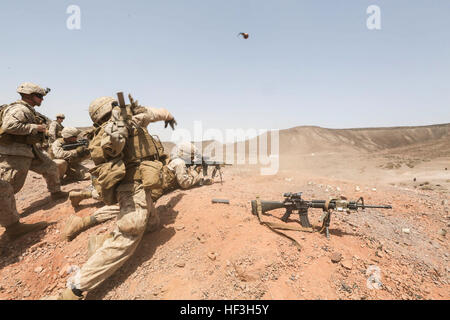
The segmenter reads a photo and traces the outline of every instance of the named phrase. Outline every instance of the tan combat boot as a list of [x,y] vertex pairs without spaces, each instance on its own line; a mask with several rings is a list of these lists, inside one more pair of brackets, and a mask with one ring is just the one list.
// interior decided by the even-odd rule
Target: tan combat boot
[[113,233],[105,233],[107,234],[95,235],[90,237],[88,241],[88,255],[87,253],[88,259],[103,245],[103,244],[108,238],[112,238],[113,237]]
[[5,233],[9,238],[10,240],[14,240],[25,234],[46,228],[49,224],[46,222],[40,222],[32,224],[26,224],[18,222],[14,224],[7,227],[6,228]]
[[69,198],[71,202],[71,204],[74,208],[78,207],[80,202],[83,200],[92,198],[92,192],[90,191],[71,191],[69,194]]
[[155,209],[154,215],[151,215],[148,220],[146,228],[145,233],[151,233],[157,230],[160,226],[160,218],[158,213]]
[[57,298],[57,300],[81,300],[85,297],[82,296],[79,296],[74,293],[72,289],[68,288],[66,288]]
[[83,217],[83,218],[73,215],[71,215],[68,220],[65,227],[63,232],[62,235],[67,241],[71,241],[77,235],[84,230],[88,229],[89,227],[93,226],[98,223],[97,222],[94,216]]

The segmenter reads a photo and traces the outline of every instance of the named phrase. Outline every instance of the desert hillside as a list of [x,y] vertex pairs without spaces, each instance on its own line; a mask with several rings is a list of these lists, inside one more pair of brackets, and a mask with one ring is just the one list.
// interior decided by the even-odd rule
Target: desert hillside
[[[280,155],[291,155],[317,153],[364,153],[384,151],[395,149],[400,152],[402,148],[421,148],[421,146],[426,146],[432,154],[436,154],[437,149],[443,148],[447,151],[450,151],[450,123],[425,126],[405,127],[367,128],[343,129],[330,129],[313,126],[301,126],[279,131],[279,147]],[[247,153],[249,148],[250,143],[258,144],[260,137],[245,142]],[[269,133],[268,148],[270,151],[271,142]],[[438,144],[440,148],[434,148],[434,144]],[[266,134],[262,137],[266,140]],[[235,143],[235,153],[237,148]]]

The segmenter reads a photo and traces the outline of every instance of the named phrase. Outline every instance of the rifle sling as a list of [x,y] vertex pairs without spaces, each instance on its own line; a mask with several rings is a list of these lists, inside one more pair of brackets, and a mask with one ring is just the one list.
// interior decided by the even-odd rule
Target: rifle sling
[[286,234],[276,229],[285,230],[301,231],[306,232],[314,232],[313,228],[307,228],[299,226],[295,226],[284,224],[271,222],[267,221],[263,221],[262,216],[262,209],[260,199],[256,199],[257,209],[257,214],[260,224],[262,224],[266,226],[274,232],[289,239],[294,242],[300,252],[302,250],[302,246],[298,243],[298,241]]

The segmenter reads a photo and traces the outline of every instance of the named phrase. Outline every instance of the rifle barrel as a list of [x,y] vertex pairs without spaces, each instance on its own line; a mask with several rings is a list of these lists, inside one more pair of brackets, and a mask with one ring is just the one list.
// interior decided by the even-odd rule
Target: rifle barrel
[[388,209],[392,209],[392,206],[390,205],[365,205],[363,206],[362,204],[358,204],[358,207],[361,208],[375,208]]
[[[309,205],[310,208],[324,208],[326,200],[312,200],[311,201],[307,201]],[[358,208],[371,208],[388,209],[392,209],[392,206],[390,205],[363,205],[359,203],[357,205]],[[336,206],[335,205],[334,201],[329,203],[330,208],[334,208]],[[349,206],[354,206],[355,204],[355,202],[349,202]]]

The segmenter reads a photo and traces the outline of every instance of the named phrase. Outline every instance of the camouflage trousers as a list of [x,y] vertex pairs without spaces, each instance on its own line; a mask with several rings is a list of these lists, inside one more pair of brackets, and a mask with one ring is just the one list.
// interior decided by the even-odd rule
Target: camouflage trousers
[[60,191],[60,181],[57,170],[56,164],[48,157],[44,154],[40,154],[39,158],[29,158],[21,156],[4,155],[0,155],[0,179],[7,183],[11,188],[6,187],[2,182],[3,187],[0,188],[1,196],[1,204],[0,225],[7,226],[17,222],[18,213],[16,209],[16,204],[14,196],[10,197],[10,191],[12,188],[13,194],[18,193],[22,188],[25,182],[29,170],[33,171],[42,175],[46,181],[47,185],[48,191],[52,193]]
[[[117,215],[116,225],[111,237],[107,238],[103,245],[98,249],[94,253],[82,267],[77,275],[72,279],[72,287],[84,291],[90,291],[99,285],[116,271],[132,256],[140,242],[145,231],[149,219],[153,219],[157,215],[155,207],[152,200],[150,191],[144,190],[141,183],[135,182],[121,185],[117,188],[117,195],[119,203],[119,211]],[[112,211],[109,211],[110,217],[113,217]],[[108,212],[106,209],[103,213]]]
[[[120,207],[117,205],[110,205],[108,206],[104,206],[94,212],[94,214],[92,215],[97,223],[102,223],[115,218],[120,214]],[[159,225],[160,223],[160,219],[158,214],[155,209],[155,213],[150,215],[147,225],[146,230],[146,232],[151,232],[155,230]]]
[[0,180],[0,209],[1,207],[0,214],[0,226],[5,227],[9,226],[19,221],[19,215],[16,209],[16,204],[14,196],[14,190],[12,186],[6,181]]
[[77,163],[70,163],[62,159],[54,159],[53,161],[55,162],[58,168],[59,178],[62,179],[66,175],[68,179],[79,180],[87,180],[90,178],[89,169],[84,166],[80,163],[76,162]]

